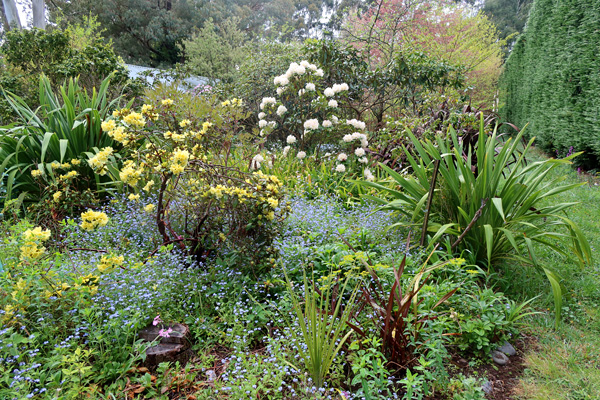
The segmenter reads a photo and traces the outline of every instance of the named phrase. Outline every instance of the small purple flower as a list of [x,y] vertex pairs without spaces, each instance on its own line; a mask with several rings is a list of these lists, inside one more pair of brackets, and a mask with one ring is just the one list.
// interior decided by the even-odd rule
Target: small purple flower
[[159,325],[158,324],[163,322],[160,317],[160,315],[157,315],[154,319],[152,325],[153,323],[153,326]]

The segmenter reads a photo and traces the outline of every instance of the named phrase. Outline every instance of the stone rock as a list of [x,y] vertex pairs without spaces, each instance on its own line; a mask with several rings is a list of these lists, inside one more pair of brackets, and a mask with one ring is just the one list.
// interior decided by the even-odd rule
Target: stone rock
[[482,386],[482,390],[487,394],[491,394],[493,391],[493,386],[491,382],[490,381],[486,381],[484,385]]
[[506,340],[503,345],[497,348],[497,351],[501,352],[510,357],[516,355],[516,351],[514,347],[509,343]]
[[493,361],[497,364],[503,366],[501,365],[506,365],[508,362],[508,358],[505,354],[498,351],[493,351],[491,354]]

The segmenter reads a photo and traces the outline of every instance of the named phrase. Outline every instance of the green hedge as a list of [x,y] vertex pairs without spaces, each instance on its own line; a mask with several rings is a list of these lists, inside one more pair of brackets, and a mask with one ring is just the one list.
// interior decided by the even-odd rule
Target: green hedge
[[528,135],[537,137],[536,143],[544,150],[562,157],[571,151],[585,151],[584,155],[575,160],[576,165],[589,169],[600,168],[600,2],[596,0],[535,0],[524,32],[517,41],[507,61],[501,80],[502,93],[504,106],[502,110],[503,117],[521,128],[529,122]]

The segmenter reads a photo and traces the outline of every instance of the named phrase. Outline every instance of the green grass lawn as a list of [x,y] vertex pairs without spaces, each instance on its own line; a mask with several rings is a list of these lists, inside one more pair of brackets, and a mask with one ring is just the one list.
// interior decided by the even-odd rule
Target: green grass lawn
[[[585,233],[590,243],[594,257],[593,263],[582,270],[575,264],[544,249],[539,249],[540,259],[560,273],[564,287],[563,324],[555,330],[552,312],[553,303],[546,279],[536,272],[508,262],[498,269],[500,287],[507,293],[520,298],[529,298],[542,294],[536,302],[536,308],[543,313],[530,320],[525,330],[530,335],[537,337],[537,347],[528,350],[526,357],[526,369],[515,397],[521,399],[600,399],[600,252],[600,179],[596,176],[581,174],[565,166],[554,170],[553,174],[564,175],[568,183],[581,182],[586,184],[571,191],[560,194],[553,199],[557,202],[580,202],[568,211],[568,215]],[[542,158],[541,154],[534,150],[533,159]]]

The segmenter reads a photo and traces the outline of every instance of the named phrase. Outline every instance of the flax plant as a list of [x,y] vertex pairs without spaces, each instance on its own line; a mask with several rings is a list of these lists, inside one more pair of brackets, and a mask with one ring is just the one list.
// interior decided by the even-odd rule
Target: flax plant
[[[562,304],[562,289],[558,272],[538,262],[534,245],[543,246],[577,262],[581,267],[592,262],[591,250],[587,239],[577,225],[566,216],[565,211],[577,203],[552,203],[552,196],[572,189],[582,184],[559,185],[562,178],[546,179],[550,171],[562,164],[570,164],[577,153],[563,159],[551,159],[530,163],[526,162],[525,155],[534,142],[533,138],[521,148],[524,131],[504,142],[499,141],[496,131],[486,134],[481,121],[478,143],[474,147],[462,142],[454,130],[450,129],[446,135],[438,135],[435,141],[419,141],[407,130],[414,145],[414,153],[406,151],[413,175],[403,175],[382,165],[390,178],[391,186],[368,182],[361,183],[381,190],[387,196],[370,198],[380,203],[383,210],[394,210],[408,217],[410,221],[399,224],[422,228],[427,217],[427,233],[431,234],[430,245],[444,238],[448,243],[449,249],[458,253],[465,251],[472,255],[472,261],[490,268],[501,259],[512,258],[545,274],[551,285],[554,297],[557,325]],[[431,191],[432,171],[437,160],[439,164],[439,179]],[[426,214],[427,203],[432,205]],[[431,192],[433,201],[428,202]]]
[[[341,289],[333,288],[333,284],[326,284],[323,290],[316,289],[313,282],[309,282],[304,273],[304,299],[300,299],[294,291],[292,284],[286,274],[287,288],[292,302],[293,310],[299,322],[301,332],[297,332],[292,326],[291,333],[297,343],[304,343],[306,347],[299,346],[300,356],[316,387],[322,387],[335,357],[351,334],[352,330],[348,329],[347,324],[351,317],[359,287],[358,285],[353,289],[347,301],[343,298],[347,290],[351,277],[347,277],[342,284],[338,282],[335,286],[341,285]],[[300,368],[291,364],[296,370]],[[346,303],[342,310],[342,302]],[[347,328],[348,332],[343,334]]]

